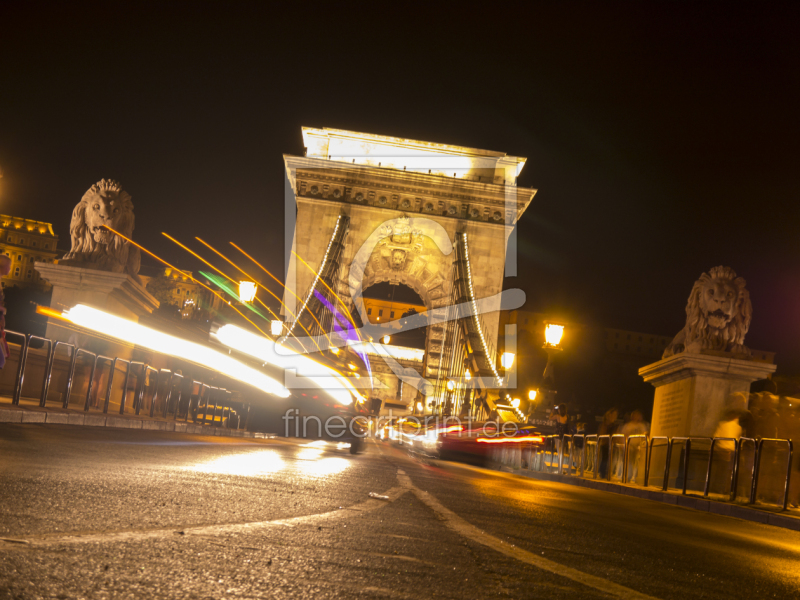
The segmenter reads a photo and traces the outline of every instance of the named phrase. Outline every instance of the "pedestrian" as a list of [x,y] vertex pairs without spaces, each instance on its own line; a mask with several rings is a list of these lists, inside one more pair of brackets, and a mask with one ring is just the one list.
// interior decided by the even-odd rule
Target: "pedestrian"
[[565,434],[569,433],[569,424],[568,426],[569,418],[567,404],[561,404],[553,407],[548,417],[548,420],[556,422],[556,433],[561,439]]
[[714,438],[723,438],[715,442],[714,451],[711,463],[711,478],[709,492],[714,493],[719,493],[726,497],[731,492],[730,488],[734,466],[733,460],[736,456],[736,441],[741,438],[743,429],[740,420],[744,412],[738,406],[731,406],[724,411],[714,432]]
[[[6,309],[4,305],[4,295],[2,291],[2,287],[0,284],[0,370],[5,366],[6,359],[11,355],[5,337],[5,319]],[[0,257],[0,279],[6,276],[10,273],[12,262],[8,255],[2,254]]]
[[[610,408],[605,414],[598,430],[598,445],[600,449],[601,458],[598,471],[598,475],[604,479],[607,475],[607,470],[609,458],[609,450],[612,437],[616,433],[617,427],[618,410],[615,408]],[[600,436],[609,436],[608,443],[603,445],[600,440]]]
[[[626,457],[629,462],[629,466],[628,481],[635,481],[639,472],[639,459],[645,457],[647,453],[640,453],[641,446],[647,447],[647,438],[640,438],[633,442],[628,443],[627,439],[631,436],[645,435],[649,434],[650,424],[644,420],[643,415],[640,410],[635,410],[631,413],[629,421],[623,425],[621,431],[626,437],[626,448],[630,447],[628,456]],[[624,461],[620,461],[618,469],[618,476],[622,475],[621,471]]]

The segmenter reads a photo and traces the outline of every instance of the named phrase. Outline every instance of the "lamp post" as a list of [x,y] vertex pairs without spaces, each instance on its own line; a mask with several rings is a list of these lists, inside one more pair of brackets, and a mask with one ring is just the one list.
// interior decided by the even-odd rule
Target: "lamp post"
[[239,298],[242,303],[252,303],[255,299],[257,287],[256,283],[249,281],[239,281]]
[[543,347],[547,354],[547,361],[543,376],[541,391],[545,393],[549,392],[556,393],[554,387],[553,364],[552,360],[554,355],[563,350],[560,344],[563,335],[564,325],[547,322],[545,330],[545,343]]

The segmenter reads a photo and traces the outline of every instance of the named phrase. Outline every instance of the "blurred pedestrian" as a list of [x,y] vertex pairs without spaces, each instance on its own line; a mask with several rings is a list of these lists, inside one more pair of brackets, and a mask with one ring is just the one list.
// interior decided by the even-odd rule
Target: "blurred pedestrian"
[[569,420],[568,409],[567,405],[562,403],[552,409],[547,419],[556,422],[556,433],[561,439],[565,434],[569,433],[569,426],[568,424]]
[[[615,434],[617,430],[618,409],[614,408],[610,408],[605,414],[598,430],[598,445],[600,449],[601,458],[598,473],[599,476],[604,478],[607,476],[607,472],[609,457],[609,450],[611,442],[611,436]],[[608,444],[603,445],[600,440],[600,436],[609,436]]]
[[[2,291],[2,287],[0,284],[0,369],[4,367],[6,359],[11,355],[5,337],[5,318],[6,310],[4,304],[4,296]],[[0,279],[6,276],[10,273],[12,262],[8,255],[2,254],[0,257]]]
[[[631,436],[644,435],[649,434],[650,424],[644,420],[643,415],[640,410],[635,410],[631,413],[629,421],[623,425],[620,432],[626,436],[626,448],[630,447],[628,456],[626,457],[629,462],[629,466],[628,481],[635,481],[639,472],[639,459],[646,457],[646,450],[643,454],[639,451],[642,446],[647,447],[647,438],[639,438],[634,442],[627,443],[627,439]],[[624,461],[619,463],[618,472],[618,476],[622,475],[622,466]]]
[[714,432],[713,438],[722,438],[715,442],[711,465],[711,476],[709,488],[709,493],[718,493],[726,496],[732,492],[730,488],[734,467],[733,461],[736,456],[735,450],[737,441],[742,437],[742,430],[741,419],[744,413],[740,406],[732,403],[723,413]]

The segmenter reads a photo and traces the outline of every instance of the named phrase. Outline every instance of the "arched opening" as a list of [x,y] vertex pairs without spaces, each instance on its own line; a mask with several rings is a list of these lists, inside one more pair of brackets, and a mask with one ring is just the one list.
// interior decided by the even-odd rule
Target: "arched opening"
[[[426,358],[427,325],[403,331],[408,324],[408,318],[419,314],[427,316],[427,308],[421,296],[406,284],[385,282],[373,283],[365,288],[362,296],[365,312],[365,320],[374,325],[379,325],[389,338],[375,339],[378,355],[371,358],[374,386],[371,396],[382,401],[382,414],[418,414],[423,412],[426,398],[419,390],[414,378],[398,377],[399,372],[407,373],[411,370],[419,375],[417,380],[422,381],[425,371]],[[423,317],[423,323],[427,324],[427,319]]]
[[391,326],[389,345],[406,347],[425,350],[427,327],[421,327],[403,332],[404,319],[417,314],[423,314],[427,310],[423,300],[411,287],[399,283],[381,282],[371,286],[364,291],[362,296],[366,310],[366,318],[371,323]]

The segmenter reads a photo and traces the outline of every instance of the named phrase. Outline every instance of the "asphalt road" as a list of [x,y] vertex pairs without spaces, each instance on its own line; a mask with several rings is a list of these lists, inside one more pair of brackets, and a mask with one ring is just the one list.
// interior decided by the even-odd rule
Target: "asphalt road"
[[[569,598],[800,598],[800,533],[638,499],[436,461],[420,460],[384,443],[368,443],[366,453],[352,458],[346,449],[275,440],[259,441],[93,428],[3,424],[0,433],[0,598]],[[389,499],[369,498],[371,491]]]

